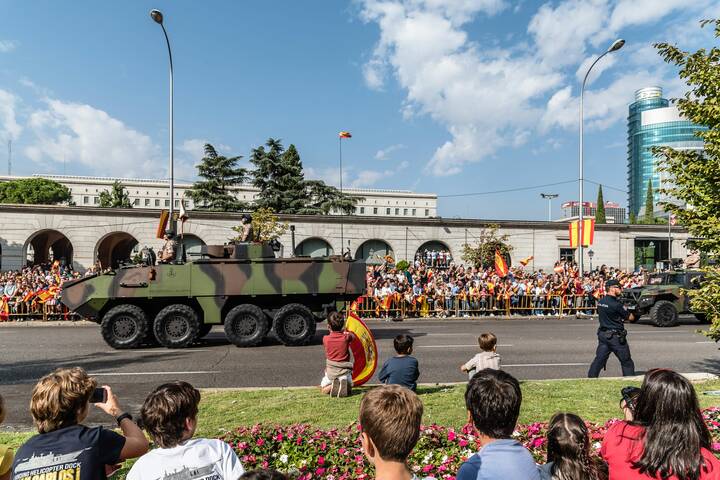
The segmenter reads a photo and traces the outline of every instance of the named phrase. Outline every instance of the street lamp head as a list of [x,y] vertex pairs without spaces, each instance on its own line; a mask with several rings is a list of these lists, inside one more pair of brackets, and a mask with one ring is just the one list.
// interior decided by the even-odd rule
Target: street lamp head
[[151,18],[157,23],[162,25],[163,21],[163,13],[156,9],[152,9],[150,13]]
[[612,52],[616,51],[620,49],[624,46],[626,40],[622,39],[617,39],[617,40],[613,42],[613,44],[609,47],[608,52]]

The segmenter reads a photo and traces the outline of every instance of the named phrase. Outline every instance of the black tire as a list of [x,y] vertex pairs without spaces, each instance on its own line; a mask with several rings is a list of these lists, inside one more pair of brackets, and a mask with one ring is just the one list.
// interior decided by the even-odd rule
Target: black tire
[[707,317],[707,314],[703,313],[694,313],[694,315],[698,321],[705,324],[710,323]]
[[199,331],[198,338],[199,339],[203,338],[209,334],[214,324],[202,324]]
[[122,304],[111,308],[103,317],[101,323],[101,332],[103,337],[107,344],[116,349],[131,349],[140,347],[145,341],[150,331],[150,323],[144,311],[138,306],[127,304]]
[[224,329],[227,337],[230,342],[239,347],[250,347],[260,344],[269,331],[271,326],[266,315],[261,308],[250,304],[244,304],[235,307],[229,311],[225,318]]
[[168,348],[184,348],[192,344],[198,337],[200,330],[200,320],[195,310],[188,306],[183,304],[173,304],[162,309],[156,316],[153,323],[153,332],[158,342],[162,345]]
[[284,345],[293,346],[306,345],[314,336],[316,329],[316,323],[314,315],[306,306],[296,303],[286,305],[276,312],[274,320],[274,330],[277,337]]
[[649,317],[652,323],[659,327],[672,327],[677,325],[678,321],[678,313],[676,307],[672,302],[665,300],[658,300],[649,311]]

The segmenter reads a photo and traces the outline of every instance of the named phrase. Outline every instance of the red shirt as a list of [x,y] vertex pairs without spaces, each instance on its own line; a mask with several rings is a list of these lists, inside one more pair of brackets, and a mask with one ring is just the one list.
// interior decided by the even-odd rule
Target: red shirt
[[349,349],[350,343],[355,339],[355,335],[351,332],[331,332],[329,334],[323,337],[323,343],[325,350],[327,360],[338,362],[346,362],[350,360]]
[[[631,425],[626,422],[621,421],[609,428],[604,438],[600,453],[607,463],[609,468],[609,480],[644,479],[653,479],[650,475],[640,474],[638,469],[632,468],[632,462],[637,461],[641,458],[643,450],[643,442],[642,438],[644,427]],[[720,479],[720,462],[709,450],[702,448],[701,452],[706,464],[701,470],[700,480],[711,480]],[[677,476],[672,475],[669,479],[677,480]],[[659,475],[655,478],[660,479]]]

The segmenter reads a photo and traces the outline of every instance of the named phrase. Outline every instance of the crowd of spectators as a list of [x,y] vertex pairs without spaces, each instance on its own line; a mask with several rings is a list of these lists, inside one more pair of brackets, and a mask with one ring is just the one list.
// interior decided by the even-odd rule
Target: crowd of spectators
[[34,315],[39,315],[43,313],[59,314],[62,310],[58,300],[58,295],[63,282],[81,276],[69,266],[57,262],[47,263],[25,267],[20,270],[13,270],[0,273],[0,321],[12,319],[26,319]]
[[399,269],[391,257],[386,257],[381,265],[369,265],[367,272],[367,291],[357,308],[360,314],[385,316],[434,317],[516,314],[521,315],[554,315],[579,312],[592,313],[598,299],[605,295],[604,286],[606,280],[613,279],[619,280],[624,289],[644,285],[646,277],[646,271],[628,272],[604,265],[580,276],[576,263],[559,260],[551,271],[538,270],[532,271],[522,266],[509,269],[507,276],[501,277],[493,267],[481,268],[456,264],[452,260],[448,263],[426,262],[426,255],[419,254],[413,263],[405,269]]

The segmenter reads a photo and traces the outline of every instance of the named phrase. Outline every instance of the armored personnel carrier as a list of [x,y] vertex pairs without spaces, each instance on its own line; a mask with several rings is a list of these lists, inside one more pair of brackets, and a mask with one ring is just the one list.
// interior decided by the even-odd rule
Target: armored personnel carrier
[[103,337],[108,344],[117,349],[129,349],[155,342],[169,348],[186,347],[207,334],[214,325],[223,324],[227,339],[239,347],[257,346],[271,330],[284,345],[304,345],[314,336],[317,322],[340,302],[354,300],[365,292],[365,263],[336,256],[313,258],[307,257],[277,258],[270,245],[262,243],[240,243],[233,245],[203,246],[199,258],[188,262],[178,261],[169,264],[125,266],[109,272],[67,282],[63,285],[60,299],[67,307],[83,316],[100,324]]
[[706,322],[706,315],[701,312],[693,312],[690,307],[690,300],[685,291],[698,288],[702,280],[702,272],[695,270],[676,270],[652,274],[648,278],[647,284],[643,286],[624,290],[621,299],[630,312],[634,312],[636,317],[647,315],[651,323],[659,327],[671,327],[677,325],[679,313],[693,313],[700,322]]

